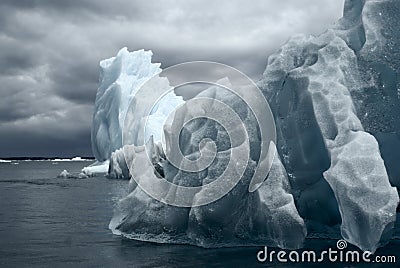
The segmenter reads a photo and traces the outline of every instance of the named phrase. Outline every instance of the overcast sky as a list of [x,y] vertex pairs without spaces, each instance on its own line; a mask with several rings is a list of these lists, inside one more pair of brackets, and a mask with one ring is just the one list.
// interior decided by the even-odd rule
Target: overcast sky
[[245,1],[223,0],[140,1],[80,0],[73,1],[61,0],[0,0],[0,157],[21,156],[91,156],[90,131],[94,100],[98,84],[99,61],[113,56],[125,45],[129,50],[150,49],[154,52],[153,62],[161,62],[163,67],[190,60],[209,60],[221,62],[235,67],[254,79],[259,79],[265,67],[267,56],[273,52],[292,35],[298,33],[317,34],[329,27],[342,15],[343,0],[267,0]]

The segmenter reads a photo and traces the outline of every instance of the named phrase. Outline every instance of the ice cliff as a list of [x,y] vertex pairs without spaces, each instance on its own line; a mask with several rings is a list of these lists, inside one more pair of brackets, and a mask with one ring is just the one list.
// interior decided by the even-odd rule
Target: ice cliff
[[396,217],[396,208],[399,200],[396,188],[399,178],[398,167],[391,153],[385,153],[384,149],[391,146],[391,152],[399,145],[398,117],[400,105],[398,92],[399,53],[399,36],[396,31],[400,25],[397,15],[400,7],[400,1],[375,1],[349,0],[345,3],[344,16],[335,27],[316,37],[301,35],[293,37],[276,53],[269,57],[266,70],[259,84],[274,111],[278,134],[278,148],[292,185],[297,207],[301,216],[312,226],[319,224],[330,226],[341,224],[341,236],[364,250],[375,251],[377,247],[385,243],[390,236]]
[[[343,18],[331,29],[318,36],[296,35],[268,58],[267,67],[258,85],[269,102],[274,113],[278,137],[276,147],[279,153],[265,182],[253,194],[248,191],[249,180],[258,161],[257,146],[260,142],[259,130],[254,123],[254,116],[237,97],[214,87],[209,88],[198,95],[217,99],[229,104],[239,115],[249,133],[251,159],[239,184],[226,196],[215,202],[201,207],[181,208],[166,205],[151,198],[131,179],[129,183],[129,194],[118,202],[110,227],[114,233],[135,239],[160,242],[185,243],[209,247],[240,245],[263,245],[296,248],[300,248],[306,235],[337,238],[342,237],[363,250],[374,251],[390,239],[399,199],[396,187],[400,187],[400,169],[398,164],[400,143],[400,124],[398,118],[400,110],[400,55],[399,50],[400,0],[346,0]],[[129,53],[123,48],[116,57],[102,62],[100,85],[97,96],[92,135],[93,150],[98,162],[109,161],[109,176],[117,178],[130,178],[128,165],[140,165],[146,154],[142,141],[135,141],[130,145],[121,148],[121,128],[128,104],[133,100],[139,102],[145,100],[135,99],[135,91],[151,77],[160,72],[159,66],[151,63],[151,52],[140,51]],[[154,111],[148,143],[152,157],[152,164],[161,178],[178,185],[191,186],[203,185],[211,181],[223,171],[232,148],[223,129],[213,121],[205,119],[194,121],[180,134],[182,151],[190,159],[197,158],[199,141],[206,137],[214,140],[217,145],[216,159],[204,172],[192,173],[179,170],[166,160],[159,142],[165,117],[183,101],[172,93],[168,100]],[[134,113],[140,127],[144,113],[139,110]],[[142,179],[152,169],[143,167],[143,173],[136,175]]]
[[[100,85],[97,92],[95,103],[95,111],[93,116],[92,131],[91,135],[92,139],[92,150],[97,162],[93,165],[82,170],[87,174],[108,172],[109,166],[109,161],[113,152],[122,148],[122,130],[123,124],[128,108],[132,109],[131,114],[137,119],[138,125],[132,128],[132,132],[138,131],[141,123],[146,115],[145,111],[139,109],[135,109],[134,105],[129,107],[130,103],[143,100],[137,100],[135,94],[140,87],[152,77],[161,72],[160,64],[151,63],[152,52],[141,50],[133,52],[129,52],[126,48],[122,48],[118,53],[116,57],[104,60],[100,62]],[[177,96],[171,91],[159,104],[151,113],[147,123],[148,128],[146,132],[148,137],[153,136],[156,141],[161,139],[162,126],[167,116],[177,106],[183,102],[182,98]],[[134,140],[133,144],[138,145],[142,145],[144,141]],[[131,135],[137,136],[136,132]]]

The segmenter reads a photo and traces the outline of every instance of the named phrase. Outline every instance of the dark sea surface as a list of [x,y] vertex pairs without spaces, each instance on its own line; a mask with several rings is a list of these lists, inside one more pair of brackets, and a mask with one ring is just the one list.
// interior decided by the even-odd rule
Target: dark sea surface
[[[206,249],[193,246],[156,244],[129,240],[113,235],[108,228],[115,202],[123,194],[128,181],[110,180],[102,176],[85,179],[76,179],[56,178],[64,168],[70,172],[77,173],[92,162],[13,161],[12,163],[0,163],[0,267],[325,267],[400,267],[400,240],[394,239],[386,246],[377,251],[375,255],[395,255],[398,264],[390,263],[382,264],[326,263],[322,264],[298,263],[258,262],[256,256],[261,247]],[[331,248],[336,249],[336,240],[306,239],[305,248],[319,251]],[[355,250],[354,246],[347,249]]]

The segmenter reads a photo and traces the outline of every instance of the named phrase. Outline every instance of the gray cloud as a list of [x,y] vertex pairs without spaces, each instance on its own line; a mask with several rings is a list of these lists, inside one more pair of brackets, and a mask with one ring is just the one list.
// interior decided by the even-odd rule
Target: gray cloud
[[[71,156],[90,153],[90,126],[93,105],[98,84],[98,65],[100,60],[114,56],[121,47],[127,46],[129,50],[146,49],[154,50],[154,62],[161,62],[163,67],[190,60],[210,60],[232,65],[254,79],[259,79],[265,67],[266,58],[292,35],[298,33],[317,34],[333,24],[342,14],[343,0],[296,0],[280,1],[272,0],[234,1],[223,0],[181,1],[174,0],[158,1],[101,1],[2,0],[0,4],[0,156],[47,155]],[[26,139],[27,132],[31,138]]]

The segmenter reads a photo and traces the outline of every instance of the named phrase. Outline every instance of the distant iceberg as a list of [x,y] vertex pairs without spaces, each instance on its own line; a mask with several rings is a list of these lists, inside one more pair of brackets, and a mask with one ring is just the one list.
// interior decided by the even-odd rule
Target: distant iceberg
[[[95,110],[93,118],[92,131],[92,150],[97,161],[102,162],[110,159],[112,153],[122,147],[122,129],[129,104],[136,101],[142,101],[135,99],[135,94],[140,87],[151,78],[161,72],[160,64],[151,63],[152,52],[141,50],[132,52],[128,52],[127,48],[122,48],[115,57],[100,62],[100,85],[96,95]],[[152,113],[153,117],[149,118],[148,126],[150,127],[148,137],[152,135],[159,140],[161,137],[163,121],[174,108],[183,102],[182,98],[177,96],[172,92],[163,98],[158,110],[157,106]],[[145,115],[144,111],[134,110],[132,115],[140,122]],[[134,141],[135,145],[142,145],[138,141]],[[147,93],[152,95],[152,92]]]
[[71,158],[55,159],[50,160],[53,162],[76,162],[89,161],[93,161],[89,159],[85,159],[80,157],[75,157]]
[[[122,130],[125,118],[128,108],[133,110],[130,114],[137,119],[138,125],[132,128],[134,132],[139,130],[140,125],[146,115],[145,111],[140,110],[133,105],[128,106],[137,101],[135,95],[138,89],[151,78],[161,72],[160,64],[151,63],[152,52],[142,50],[130,52],[126,48],[122,48],[118,53],[116,57],[104,60],[100,62],[100,85],[97,92],[92,127],[92,149],[97,162],[91,166],[84,169],[82,171],[89,174],[98,173],[107,173],[109,169],[108,165],[113,153],[122,148]],[[162,127],[167,117],[177,106],[183,102],[183,99],[171,92],[160,101],[159,105],[154,108],[147,121],[146,139],[152,136],[157,141],[161,140]],[[133,144],[138,145],[142,145],[144,141],[134,140]],[[138,133],[130,133],[134,138]]]

